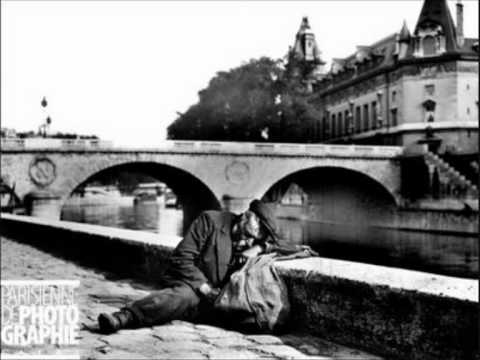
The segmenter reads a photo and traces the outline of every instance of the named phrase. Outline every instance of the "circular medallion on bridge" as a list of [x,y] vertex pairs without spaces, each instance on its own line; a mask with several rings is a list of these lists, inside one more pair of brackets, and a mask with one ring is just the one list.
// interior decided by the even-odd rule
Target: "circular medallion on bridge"
[[249,177],[250,173],[250,169],[246,163],[237,161],[234,161],[228,165],[225,170],[225,173],[227,181],[235,185],[241,184],[247,181]]
[[36,184],[40,186],[47,186],[51,184],[55,180],[56,176],[56,167],[54,163],[50,159],[46,157],[38,157],[32,162],[30,166],[29,173],[31,180]]

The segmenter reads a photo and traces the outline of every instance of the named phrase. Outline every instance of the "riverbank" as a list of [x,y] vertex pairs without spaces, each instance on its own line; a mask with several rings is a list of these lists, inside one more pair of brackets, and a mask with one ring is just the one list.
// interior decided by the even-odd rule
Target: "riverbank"
[[[407,359],[474,359],[478,344],[478,281],[436,275],[427,273],[321,258],[281,262],[276,268],[287,283],[292,305],[292,331],[304,332],[390,358]],[[2,220],[2,229],[19,240],[32,243],[68,259],[85,264],[95,265],[119,275],[126,274],[152,282],[161,275],[173,247],[180,239],[176,237],[163,237],[153,234],[74,223],[7,215]]]
[[[116,334],[107,336],[97,333],[96,318],[100,312],[112,312],[129,301],[139,299],[154,288],[131,279],[115,277],[111,274],[77,264],[52,255],[35,247],[17,242],[1,236],[1,280],[9,279],[46,280],[67,279],[80,281],[78,304],[80,311],[80,331],[78,353],[82,359],[270,359],[350,359],[363,360],[380,358],[373,355],[309,335],[292,333],[280,336],[260,335],[248,335],[203,324],[196,324],[180,321],[174,321],[165,325],[138,330],[123,330]],[[27,354],[33,355],[41,350],[44,354],[61,353],[62,348],[49,347],[22,349]],[[18,353],[19,348],[15,350],[3,348],[5,353]]]

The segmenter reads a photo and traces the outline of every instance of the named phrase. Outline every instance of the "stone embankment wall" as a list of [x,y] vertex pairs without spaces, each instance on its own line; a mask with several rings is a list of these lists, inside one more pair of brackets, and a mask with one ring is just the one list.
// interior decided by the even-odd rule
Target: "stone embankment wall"
[[[368,204],[368,201],[364,201],[364,210],[355,206],[356,197],[350,194],[351,201],[343,204],[336,201],[333,197],[321,205],[315,204],[309,204],[305,206],[287,205],[281,205],[277,207],[277,213],[279,217],[331,224],[337,224],[342,227],[347,226],[358,228],[380,228],[387,229],[437,233],[445,235],[462,236],[477,236],[479,227],[478,214],[478,200],[467,200],[463,201],[453,200],[433,200],[429,201],[425,200],[416,204],[402,207],[384,207]],[[334,215],[325,216],[325,210],[338,213]]]
[[[364,349],[391,359],[477,359],[478,335],[478,281],[412,271],[323,258],[310,258],[278,262],[277,269],[288,285],[292,306],[292,326],[298,331],[310,332],[338,342]],[[132,276],[151,282],[159,280],[172,250],[181,238],[137,231],[107,228],[99,226],[2,214],[1,233],[16,240],[30,243],[72,260],[114,272],[119,275]]]

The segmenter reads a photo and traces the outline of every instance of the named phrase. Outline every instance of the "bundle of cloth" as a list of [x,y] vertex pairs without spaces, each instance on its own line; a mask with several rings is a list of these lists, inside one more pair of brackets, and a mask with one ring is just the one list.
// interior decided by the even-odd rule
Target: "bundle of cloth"
[[304,245],[289,245],[281,246],[277,244],[271,246],[267,253],[248,259],[242,267],[231,275],[229,281],[222,289],[214,304],[214,308],[219,313],[225,327],[234,327],[249,332],[257,332],[272,333],[281,332],[288,324],[291,309],[287,287],[283,279],[279,276],[275,266],[275,262],[319,255],[309,247]]

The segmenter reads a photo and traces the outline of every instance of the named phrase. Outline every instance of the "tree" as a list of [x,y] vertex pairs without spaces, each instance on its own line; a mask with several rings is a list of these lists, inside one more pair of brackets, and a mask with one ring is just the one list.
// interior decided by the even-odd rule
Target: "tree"
[[211,79],[207,88],[199,91],[199,102],[191,106],[185,113],[180,115],[168,128],[168,138],[174,139],[233,141],[309,142],[313,140],[310,130],[314,121],[318,118],[318,110],[310,103],[309,98],[300,79],[289,77],[281,61],[277,61],[264,57],[257,60],[251,60],[247,63],[226,72],[218,72],[215,77]]

